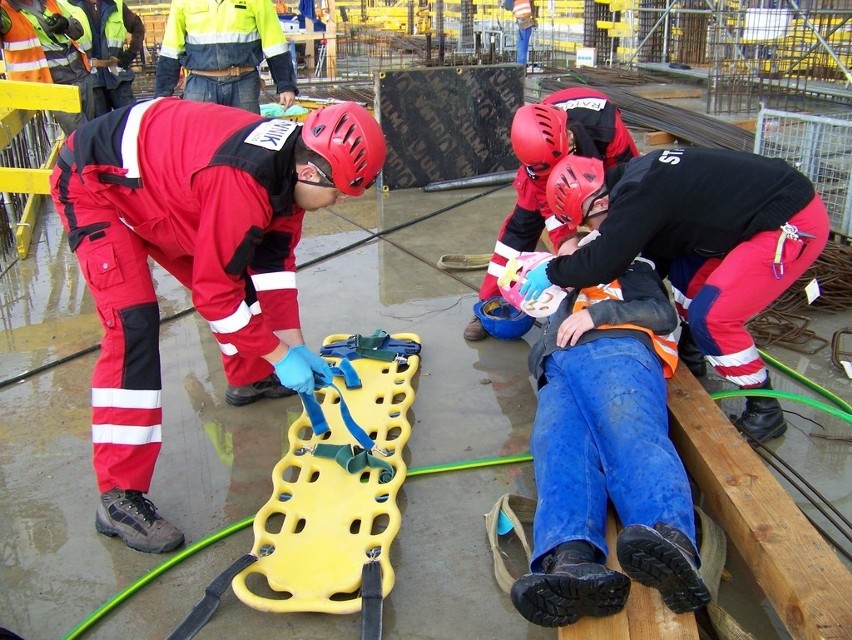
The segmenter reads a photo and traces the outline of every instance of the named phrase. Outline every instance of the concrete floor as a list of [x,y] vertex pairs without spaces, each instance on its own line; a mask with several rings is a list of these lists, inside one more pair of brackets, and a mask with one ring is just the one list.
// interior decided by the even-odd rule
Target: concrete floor
[[[526,366],[526,352],[540,329],[534,328],[522,341],[466,343],[462,337],[483,272],[445,272],[434,266],[440,255],[490,253],[503,216],[511,210],[514,191],[508,186],[425,194],[418,190],[369,194],[342,207],[309,214],[299,254],[299,285],[305,338],[315,350],[327,334],[412,331],[422,337],[422,362],[406,455],[410,468],[526,452],[536,403]],[[44,367],[41,371],[0,387],[4,415],[0,427],[0,624],[29,640],[64,637],[102,604],[168,558],[131,551],[119,541],[96,534],[93,524],[97,493],[90,465],[89,379],[101,334],[96,315],[54,211],[48,207],[39,224],[31,258],[3,257],[0,281],[3,333],[0,383]],[[255,513],[270,498],[272,468],[287,450],[287,425],[302,411],[298,399],[266,400],[240,409],[226,405],[219,351],[200,316],[190,311],[190,299],[168,274],[154,267],[164,321],[162,328],[164,443],[150,496],[162,514],[185,532],[188,545]],[[556,632],[526,623],[495,583],[483,517],[504,492],[536,495],[532,467],[527,463],[408,478],[398,497],[403,525],[390,550],[397,583],[384,604],[384,639],[555,639]],[[185,560],[121,603],[83,637],[153,639],[167,636],[201,597],[206,584],[253,546],[252,530],[247,527]],[[850,442],[809,437],[809,432],[849,435],[849,424],[791,404],[790,431],[770,446],[848,518],[852,517]],[[310,639],[359,638],[359,615],[261,613],[243,604],[228,589],[219,609],[197,638],[252,638],[270,636]],[[788,637],[732,549],[724,585],[720,602],[761,640]],[[849,401],[850,380],[830,363],[828,348],[809,356],[771,347],[768,353]],[[852,316],[814,313],[811,327],[824,337],[852,323]],[[791,487],[796,502],[850,552],[851,544]],[[778,372],[776,388],[816,396]],[[411,225],[361,244],[373,231]],[[725,401],[725,410],[738,413],[743,401]],[[709,378],[708,389],[723,388],[720,380]]]

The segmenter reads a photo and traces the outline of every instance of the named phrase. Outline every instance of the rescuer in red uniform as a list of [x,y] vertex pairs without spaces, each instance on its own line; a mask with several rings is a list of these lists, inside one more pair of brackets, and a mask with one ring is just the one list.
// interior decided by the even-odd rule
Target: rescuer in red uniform
[[[513,149],[521,163],[513,185],[517,192],[516,206],[501,227],[488,269],[481,285],[478,301],[500,295],[497,283],[508,261],[522,252],[534,251],[543,231],[547,229],[552,244],[558,249],[565,240],[573,236],[577,230],[553,215],[545,194],[547,179],[556,161],[569,154],[601,159],[608,168],[640,154],[615,104],[604,93],[585,87],[574,87],[554,92],[540,103],[525,105],[516,111],[511,128],[511,141]],[[464,329],[464,338],[470,341],[482,340],[489,335],[475,316]]]
[[118,109],[78,129],[64,145],[51,178],[52,196],[93,297],[105,334],[92,380],[94,466],[101,497],[95,521],[99,533],[120,537],[130,547],[145,552],[167,552],[183,543],[183,533],[160,516],[146,497],[161,444],[162,417],[158,303],[147,261],[150,256],[191,290],[194,307],[210,326],[220,346],[228,388],[225,399],[240,406],[259,398],[309,392],[332,381],[328,364],[304,345],[299,319],[294,250],[300,238],[304,213],[364,194],[384,164],[386,148],[380,125],[366,109],[355,103],[342,103],[314,111],[303,125],[217,105],[165,98]]

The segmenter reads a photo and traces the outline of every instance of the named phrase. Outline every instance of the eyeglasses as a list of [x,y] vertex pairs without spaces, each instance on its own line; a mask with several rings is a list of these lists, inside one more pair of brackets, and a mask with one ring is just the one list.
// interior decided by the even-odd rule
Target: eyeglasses
[[313,183],[318,186],[329,187],[337,187],[331,177],[318,166],[311,162],[306,163],[313,168],[320,176],[326,182]]
[[[336,185],[331,177],[318,166],[311,162],[306,162],[309,166],[313,167],[320,176],[326,182],[312,183],[317,186],[330,187],[336,187]],[[364,183],[364,176],[360,176],[349,182],[349,186],[357,188]],[[365,191],[374,185],[379,175],[376,175],[369,183],[364,186]]]

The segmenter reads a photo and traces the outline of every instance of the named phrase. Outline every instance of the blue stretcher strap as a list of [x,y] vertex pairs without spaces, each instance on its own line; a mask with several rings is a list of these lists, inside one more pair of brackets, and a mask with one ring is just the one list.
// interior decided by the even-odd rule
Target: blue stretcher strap
[[343,358],[337,367],[332,366],[331,368],[333,375],[343,377],[346,388],[351,390],[354,389],[358,389],[362,387],[362,383],[359,375],[352,364],[349,359]]
[[353,335],[346,339],[326,344],[321,347],[320,352],[322,356],[353,360],[361,357],[391,362],[397,359],[420,353],[421,345],[417,342],[407,339],[396,339],[383,330],[376,330],[371,336],[364,336],[360,334]]
[[[368,451],[372,451],[376,447],[375,443],[363,429],[355,422],[340,390],[334,384],[330,385],[338,393],[341,416],[348,430],[361,447]],[[299,393],[300,397],[311,422],[314,433],[321,435],[328,431],[329,427],[319,403],[313,393]]]

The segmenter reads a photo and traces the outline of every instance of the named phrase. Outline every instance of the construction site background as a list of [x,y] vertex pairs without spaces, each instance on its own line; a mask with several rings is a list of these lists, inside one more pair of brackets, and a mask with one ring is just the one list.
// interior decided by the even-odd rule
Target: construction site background
[[[534,71],[560,70],[580,65],[663,71],[703,79],[708,83],[707,113],[753,113],[763,106],[798,111],[806,96],[815,96],[847,106],[852,102],[852,0],[641,0],[549,0],[535,5],[538,26],[534,31],[528,61]],[[326,45],[323,40],[301,45],[297,56],[302,84],[332,80],[340,82],[370,80],[374,71],[421,66],[514,63],[517,29],[504,0],[463,0],[459,2],[439,2],[371,0],[317,0],[315,13],[322,21],[306,27],[326,30],[326,39],[334,41],[334,65],[326,63],[316,50]],[[169,3],[147,4],[130,0],[127,4],[143,17],[146,27],[146,58],[139,65],[142,72],[153,73],[169,7]],[[138,83],[144,92],[145,78]]]

